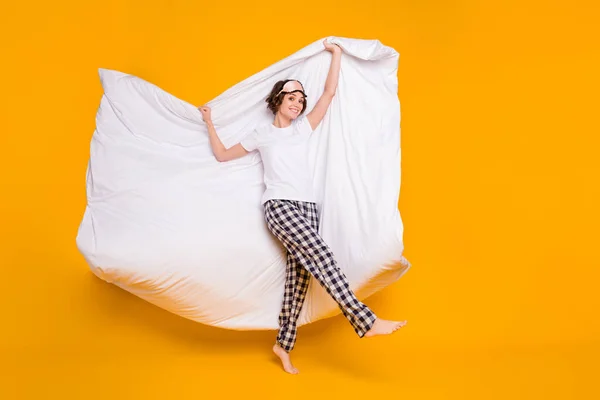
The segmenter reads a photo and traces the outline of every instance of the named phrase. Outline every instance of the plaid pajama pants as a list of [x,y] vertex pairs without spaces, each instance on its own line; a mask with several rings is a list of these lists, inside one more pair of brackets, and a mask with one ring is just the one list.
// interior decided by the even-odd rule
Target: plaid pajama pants
[[288,352],[294,348],[297,332],[297,320],[304,302],[311,276],[317,280],[337,303],[343,314],[350,322],[358,336],[362,337],[371,327],[376,318],[375,314],[364,304],[358,300],[350,288],[347,278],[339,268],[332,252],[318,232],[319,223],[316,203],[276,199],[267,201],[264,206],[265,219],[269,229],[285,247],[287,251],[287,263],[284,296],[279,319],[279,329],[277,341],[282,348]]

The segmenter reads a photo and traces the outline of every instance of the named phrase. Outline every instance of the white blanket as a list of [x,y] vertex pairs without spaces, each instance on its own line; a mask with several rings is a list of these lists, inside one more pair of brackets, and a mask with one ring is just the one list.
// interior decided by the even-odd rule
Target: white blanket
[[[256,152],[228,163],[217,163],[212,153],[205,126],[198,108],[137,77],[113,70],[99,69],[104,94],[98,110],[87,172],[87,206],[75,241],[94,274],[166,310],[201,323],[231,329],[276,329],[283,294],[286,251],[266,228],[260,199],[264,188],[260,155]],[[327,113],[311,140],[310,157],[321,220],[320,231],[361,300],[398,279],[412,266],[403,255],[403,227],[397,205],[400,186],[400,109],[397,91],[398,52],[378,41],[330,37],[328,41],[339,44],[343,51],[338,91]],[[217,132],[226,147],[234,145],[259,125],[273,122],[264,100],[277,80],[289,78],[301,80],[307,92],[310,112],[323,90],[332,55],[324,49],[321,39],[226,90],[209,103]],[[299,321],[301,325],[340,313],[338,307],[313,278]]]

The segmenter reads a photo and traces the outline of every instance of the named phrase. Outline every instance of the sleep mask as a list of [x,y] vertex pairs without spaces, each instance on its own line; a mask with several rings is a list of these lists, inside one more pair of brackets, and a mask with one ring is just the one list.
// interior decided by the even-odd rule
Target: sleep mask
[[304,91],[304,89],[302,85],[299,81],[293,80],[291,80],[286,83],[285,84],[281,90],[276,94],[278,95],[282,93],[283,92],[287,94],[297,92],[301,92],[304,97],[307,97]]

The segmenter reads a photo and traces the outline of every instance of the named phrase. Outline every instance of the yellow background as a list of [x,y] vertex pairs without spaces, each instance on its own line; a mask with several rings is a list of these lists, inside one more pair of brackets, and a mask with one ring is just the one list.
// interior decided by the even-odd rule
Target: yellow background
[[[206,1],[96,0],[92,1],[12,2],[3,5],[0,29],[2,45],[1,82],[0,304],[2,308],[0,398],[226,398],[255,394],[261,398],[320,398],[493,399],[594,398],[592,380],[598,376],[600,347],[598,231],[600,196],[598,150],[599,43],[596,28],[599,18],[597,2],[587,1],[318,1]],[[408,325],[392,337],[360,340],[341,316],[303,328],[293,357],[302,374],[294,377],[284,374],[268,352],[275,332],[234,332],[207,327],[176,317],[94,277],[75,247],[75,235],[85,207],[85,170],[101,92],[97,68],[116,69],[142,77],[186,101],[201,105],[236,83],[318,39],[329,35],[380,40],[400,52],[399,91],[402,107],[402,187],[399,205],[405,225],[406,255],[414,267],[400,281],[366,301],[384,317],[407,318]]]

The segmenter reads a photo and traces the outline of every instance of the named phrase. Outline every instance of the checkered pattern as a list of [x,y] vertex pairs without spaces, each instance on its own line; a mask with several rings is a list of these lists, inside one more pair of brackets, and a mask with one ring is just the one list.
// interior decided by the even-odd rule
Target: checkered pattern
[[327,292],[338,304],[343,314],[349,321],[360,338],[370,329],[376,318],[375,314],[364,304],[358,300],[350,288],[347,278],[337,265],[333,253],[318,233],[318,215],[315,203],[276,199],[267,201],[264,206],[265,218],[269,229],[287,249],[287,257],[286,278],[284,296],[279,322],[280,327],[277,339],[282,348],[289,352],[294,348],[297,331],[297,320],[307,292],[311,275],[325,288]]

